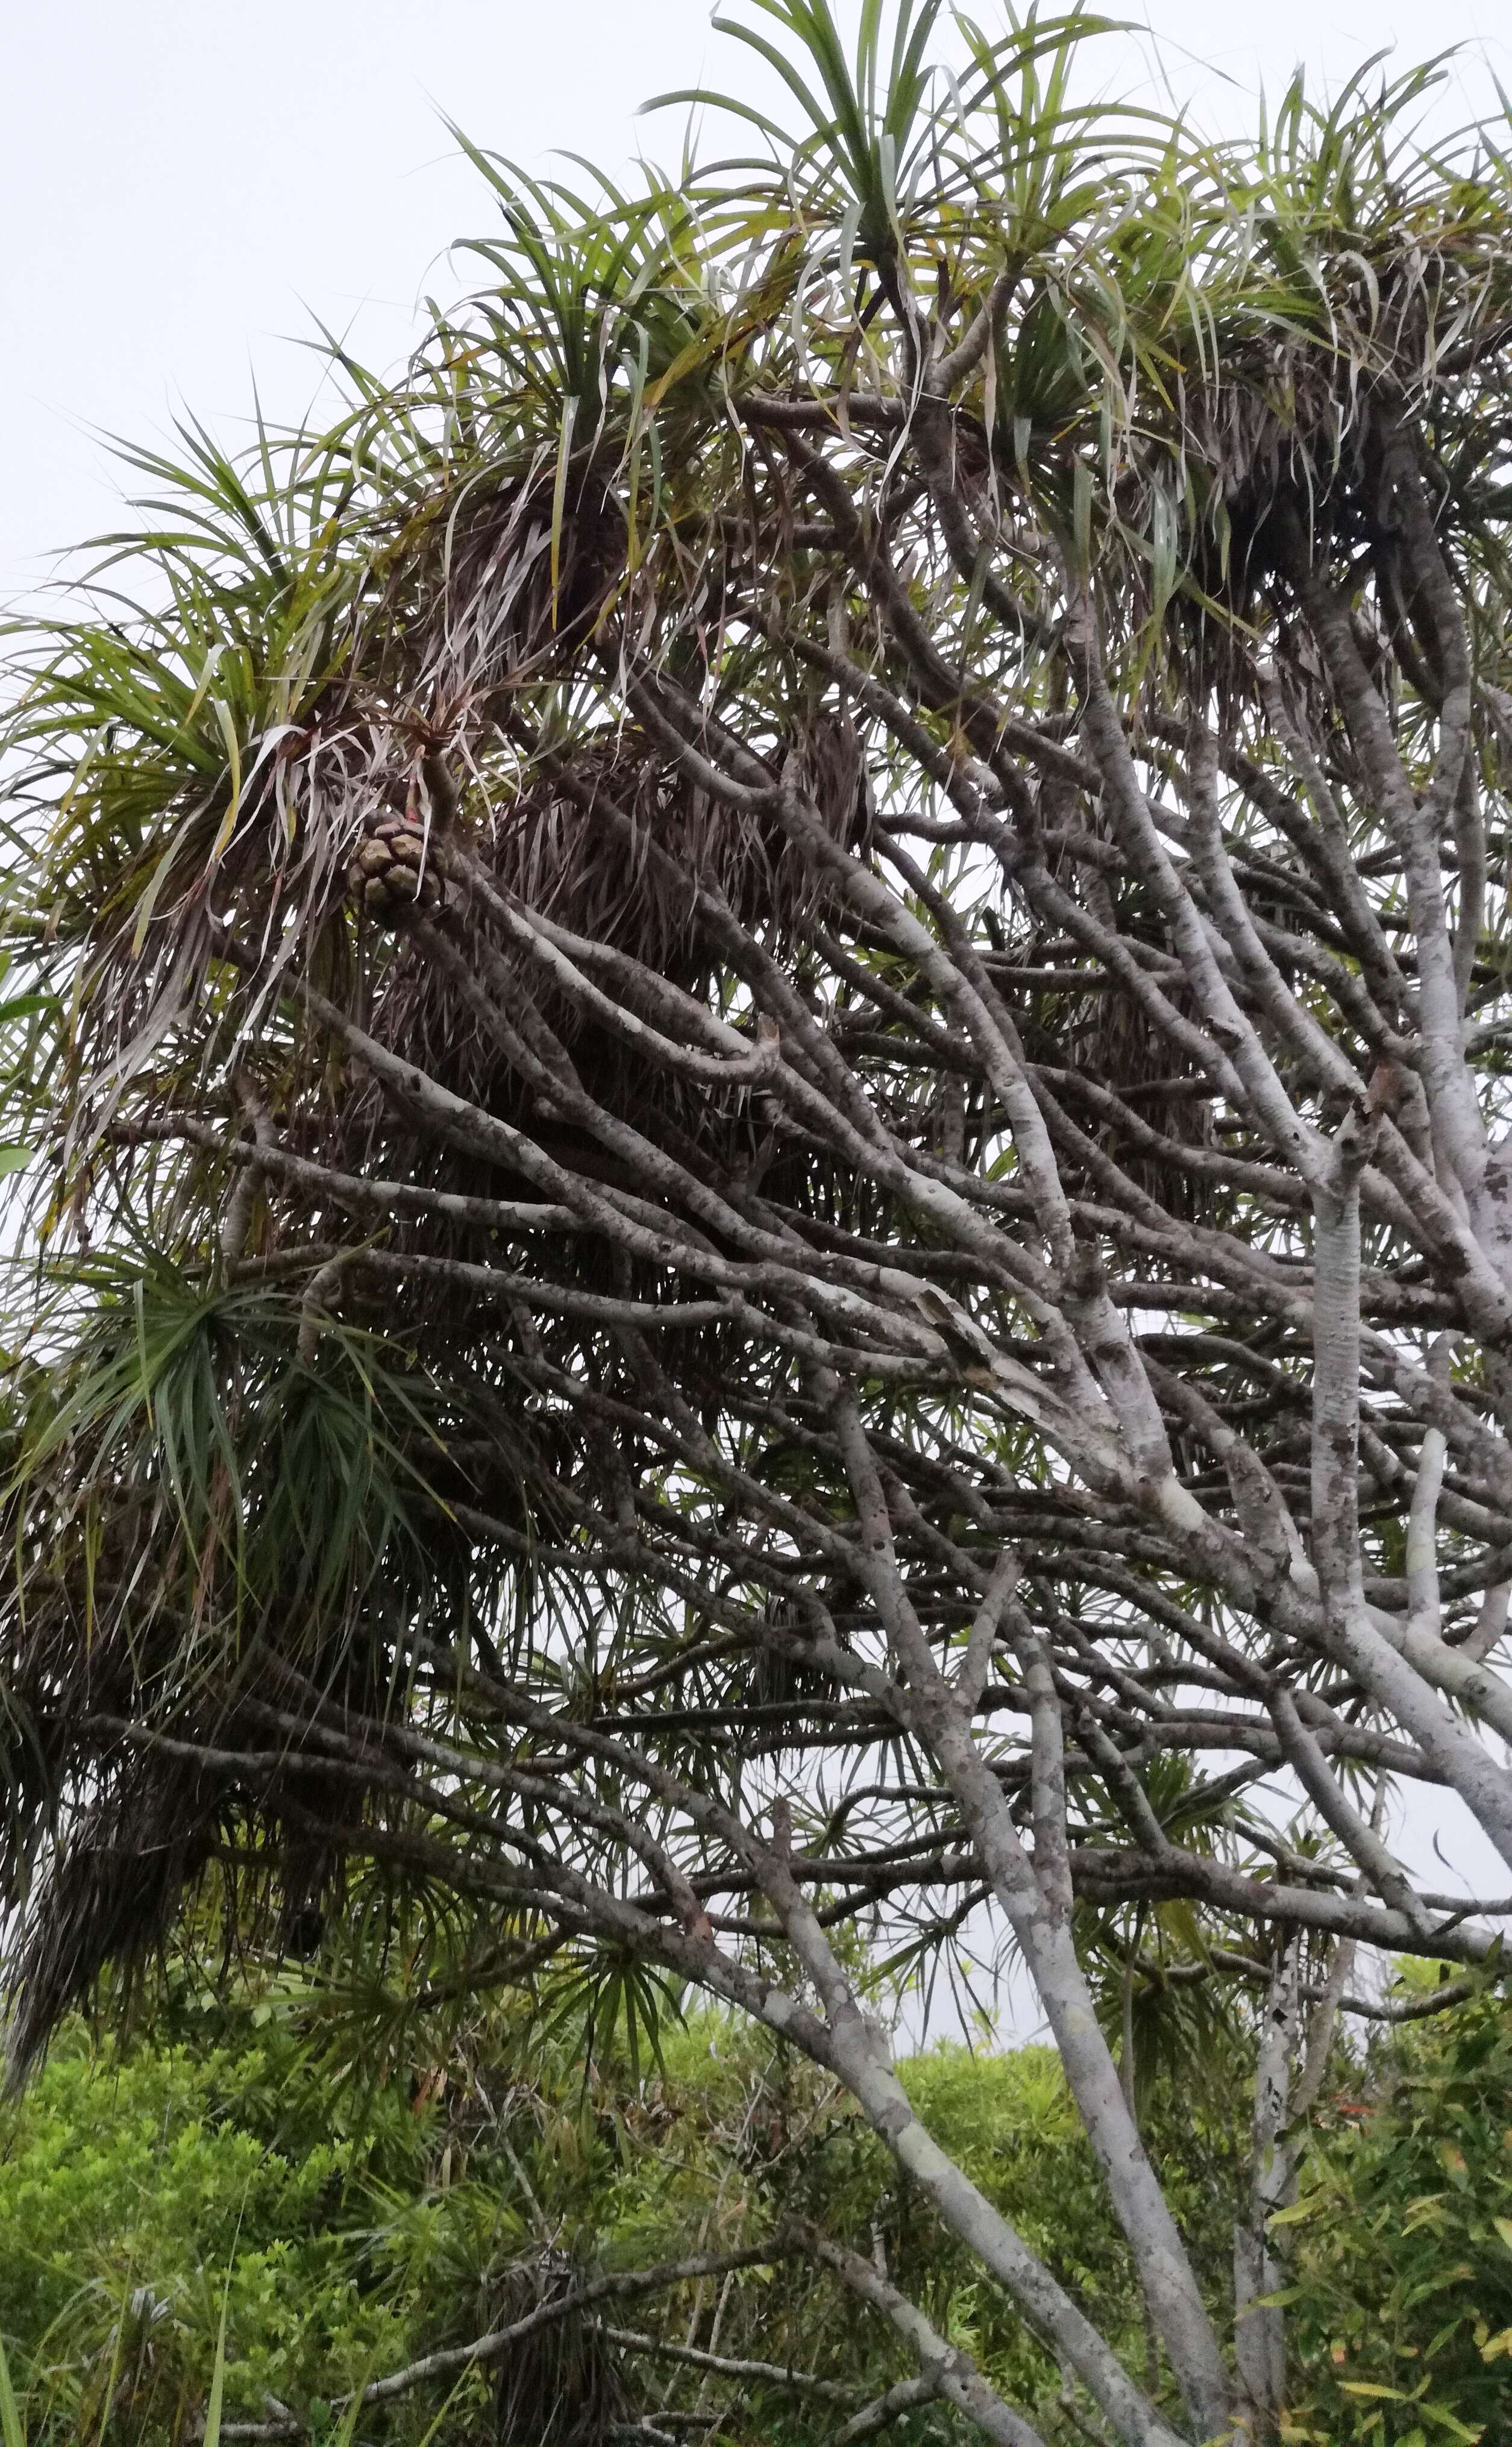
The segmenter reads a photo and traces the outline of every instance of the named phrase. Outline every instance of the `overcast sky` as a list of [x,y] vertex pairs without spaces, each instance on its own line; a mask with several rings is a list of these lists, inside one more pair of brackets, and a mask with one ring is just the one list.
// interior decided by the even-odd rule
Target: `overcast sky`
[[[7,358],[0,392],[0,603],[26,595],[47,577],[54,550],[114,523],[120,481],[100,434],[161,440],[186,406],[232,443],[242,433],[254,378],[274,419],[299,415],[315,382],[314,361],[294,343],[318,316],[384,368],[402,357],[426,291],[447,297],[469,284],[469,272],[445,260],[452,240],[488,226],[488,200],[442,123],[452,117],[481,144],[542,169],[557,147],[622,168],[639,147],[674,157],[680,121],[636,121],[636,104],[658,89],[702,81],[751,90],[747,56],[709,29],[708,0],[13,0],[0,17],[0,88],[9,102],[0,165],[0,324]],[[1173,89],[1214,130],[1250,124],[1259,85],[1277,94],[1300,60],[1320,86],[1336,85],[1372,50],[1390,45],[1403,66],[1452,44],[1468,46],[1439,115],[1446,123],[1495,108],[1495,76],[1512,85],[1512,33],[1500,0],[1150,0],[1145,10]],[[1428,1883],[1495,1892],[1506,1877],[1462,1810],[1419,1807],[1399,1840]],[[1108,37],[1101,84],[1125,98],[1151,97],[1155,45]],[[973,0],[978,21],[993,22],[997,0]]]
[[[186,404],[234,440],[256,378],[270,414],[292,417],[306,405],[314,367],[292,339],[319,315],[384,367],[402,355],[425,290],[450,295],[469,277],[445,260],[451,240],[487,224],[487,201],[442,123],[450,115],[480,143],[540,167],[557,146],[622,167],[641,144],[674,155],[681,123],[634,118],[650,93],[700,79],[749,85],[748,56],[709,29],[708,0],[15,0],[0,16],[0,87],[9,102],[0,167],[0,323],[7,357],[0,407],[0,602],[35,585],[54,549],[110,523],[117,484],[100,432],[161,438]],[[1208,123],[1240,123],[1260,82],[1277,91],[1297,61],[1335,83],[1368,51],[1391,42],[1404,63],[1456,41],[1475,47],[1457,85],[1488,107],[1493,66],[1512,84],[1512,45],[1496,0],[1276,0],[1237,9],[1227,0],[1147,0],[1174,85]],[[1149,91],[1149,47],[1110,37],[1102,75],[1109,92]],[[998,0],[974,0],[979,21],[993,22]]]

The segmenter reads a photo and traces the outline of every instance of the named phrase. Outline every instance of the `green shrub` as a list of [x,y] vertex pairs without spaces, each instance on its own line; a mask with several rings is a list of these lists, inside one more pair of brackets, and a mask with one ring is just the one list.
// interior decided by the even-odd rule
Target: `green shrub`
[[[235,2009],[165,2011],[157,2041],[97,2048],[76,2024],[0,2127],[0,2318],[32,2447],[98,2439],[166,2447],[202,2409],[225,2305],[227,2418],[260,2413],[270,2395],[312,2417],[345,2389],[492,2324],[510,2266],[546,2248],[580,2267],[633,2266],[751,2241],[787,2211],[812,2216],[888,2267],[1052,2440],[1075,2435],[1059,2411],[1060,2375],[911,2189],[841,2092],[761,2034],[709,2012],[663,2027],[655,2071],[605,2059],[585,2073],[567,2043],[524,2046],[505,2006],[445,2043],[398,2042],[381,2058],[386,2077],[352,2085],[353,2049],[328,2003],[296,1987]],[[1353,2068],[1314,2132],[1297,2208],[1285,2219],[1295,2385],[1288,2438],[1314,2447],[1512,2447],[1512,2016],[1491,1997],[1389,2036]],[[906,2088],[941,2144],[1042,2252],[1133,2364],[1156,2381],[1137,2286],[1053,2051],[936,2045],[900,2066]],[[874,2396],[911,2367],[899,2342],[812,2269],[746,2271],[723,2295],[721,2351],[816,2371]],[[1156,2084],[1144,2118],[1165,2182],[1217,2299],[1226,2289],[1232,2220],[1248,2152],[1221,2071],[1209,2086]],[[818,2447],[838,2426],[835,2409],[754,2381],[737,2391],[717,2438],[749,2447]],[[441,2385],[362,2418],[362,2438],[417,2447],[447,2400]],[[474,2375],[446,2412],[439,2437],[450,2447],[488,2436],[485,2381]],[[636,2308],[632,2325],[681,2336],[714,2302],[691,2289]],[[956,2418],[936,2406],[898,2427],[898,2447],[958,2439]],[[668,2366],[638,2361],[630,2379],[659,2403]]]
[[1352,2101],[1341,2104],[1307,2159],[1298,2205],[1289,2216],[1295,2257],[1292,2335],[1298,2383],[1291,2437],[1332,2446],[1429,2447],[1482,2438],[1484,2447],[1512,2443],[1512,2011],[1489,1996],[1432,2020],[1408,2026],[1377,2051]]
[[[0,2180],[0,2318],[31,2417],[30,2438],[89,2435],[114,2401],[110,2435],[170,2435],[183,2409],[204,2397],[224,2303],[235,2357],[232,2394],[254,2408],[269,2394],[304,2402],[407,2359],[418,2332],[412,2301],[380,2284],[358,2282],[365,2247],[347,2228],[357,2193],[380,2152],[373,2137],[332,2136],[314,2084],[298,2081],[299,2054],[274,2025],[198,2056],[185,2045],[91,2053],[85,2033],[71,2031],[9,2117]],[[407,2153],[419,2177],[425,2132],[418,2123]],[[398,2136],[386,2130],[382,2140],[392,2156]]]

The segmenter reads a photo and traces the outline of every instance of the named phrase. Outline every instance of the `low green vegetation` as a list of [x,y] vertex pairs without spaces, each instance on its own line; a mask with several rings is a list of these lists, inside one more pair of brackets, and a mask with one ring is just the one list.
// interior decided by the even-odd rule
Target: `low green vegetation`
[[1359,2438],[1419,2447],[1434,2440],[1481,2440],[1488,2447],[1512,2439],[1512,2016],[1499,1999],[1487,1998],[1408,2031],[1370,2066],[1357,2096],[1335,2108],[1332,2128],[1307,2162],[1300,2199],[1289,2213],[1298,2278],[1293,2338],[1302,2377],[1292,2436],[1319,2443]]
[[[829,2394],[699,2370],[565,2322],[492,2371],[449,2370],[346,2427],[335,2406],[349,2389],[483,2334],[575,2275],[739,2248],[799,2215],[881,2260],[936,2324],[1056,2435],[1071,2438],[1055,2369],[962,2250],[936,2228],[848,2101],[797,2058],[708,2013],[661,2025],[657,2063],[607,2057],[585,2075],[565,2037],[522,2077],[518,2030],[503,2008],[427,2052],[407,2025],[378,2081],[354,2079],[342,2014],[299,1983],[228,2009],[180,1994],[149,2040],[98,2045],[74,2022],[23,2099],[5,2110],[0,2181],[0,2324],[29,2447],[84,2439],[153,2447],[199,2436],[225,2316],[225,2429],[295,2409],[314,2438],[556,2447],[613,2435],[615,2422],[714,2411],[710,2439],[817,2447],[910,2368],[900,2343],[808,2266],[747,2270],[602,2312],[631,2334],[822,2377]],[[1512,2016],[1491,1996],[1387,2036],[1364,2058],[1341,2059],[1311,2140],[1298,2207],[1288,2218],[1296,2379],[1289,2439],[1422,2447],[1435,2440],[1512,2441]],[[936,2045],[906,2062],[906,2086],[931,2127],[1138,2365],[1148,2348],[1129,2256],[1106,2214],[1088,2147],[1050,2050],[992,2051]],[[1219,2296],[1244,2156],[1235,2102],[1245,2072],[1217,2059],[1153,2081],[1143,2115],[1200,2266]],[[909,2415],[889,2434],[909,2447],[961,2436],[954,2414],[937,2405]]]

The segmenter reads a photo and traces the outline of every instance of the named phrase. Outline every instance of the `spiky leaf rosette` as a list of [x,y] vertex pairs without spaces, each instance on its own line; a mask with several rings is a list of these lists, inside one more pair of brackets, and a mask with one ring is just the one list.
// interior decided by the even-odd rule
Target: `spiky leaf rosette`
[[[589,1945],[628,2000],[687,1979],[759,2016],[836,2073],[1120,2436],[1202,2438],[1278,2402],[1271,2174],[1362,1944],[1484,1965],[1494,1921],[1416,1888],[1382,1834],[1391,1781],[1455,1796],[1512,1867],[1511,1698],[1493,1667],[1512,1566],[1512,1226],[1504,1134],[1510,209],[1503,156],[1482,136],[1430,153],[1410,135],[1424,77],[1314,110],[1297,85],[1257,145],[1202,149],[1185,128],[1074,103],[1083,19],[967,39],[969,73],[929,85],[930,8],[867,9],[850,59],[821,0],[765,0],[758,18],[802,118],[771,154],[587,201],[482,160],[503,211],[482,287],[386,387],[353,368],[344,422],[230,466],[198,437],[149,533],[117,543],[154,609],[61,621],[21,648],[10,735],[15,1065],[42,1154],[22,1180],[43,1261],[14,1278],[9,1725],[19,2055],[109,1963],[138,1964],[227,1879],[226,1927],[316,1925],[362,1865],[474,1914],[492,1978]],[[1150,2301],[1155,2410],[1059,2284],[919,2136],[834,1932],[854,1918],[885,1929],[900,1971],[1016,1945],[1034,1982]],[[1136,2126],[1139,2002],[1171,1965],[1253,2001],[1262,2073],[1234,2376]]]

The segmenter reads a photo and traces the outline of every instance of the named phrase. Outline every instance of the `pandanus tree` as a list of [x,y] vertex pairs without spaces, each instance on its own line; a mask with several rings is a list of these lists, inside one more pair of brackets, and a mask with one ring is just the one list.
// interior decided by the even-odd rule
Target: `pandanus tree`
[[[7,753],[16,1205],[9,1290],[5,1684],[12,2063],[108,1972],[118,1995],[187,1920],[308,1949],[325,1926],[462,1925],[463,1972],[644,2019],[671,1984],[725,2002],[828,2072],[895,2153],[905,2196],[972,2250],[1044,2351],[1042,2400],[1011,2403],[877,2261],[794,2225],[770,2248],[817,2256],[917,2350],[919,2373],[866,2426],[936,2398],[1011,2447],[1063,2425],[1150,2447],[1274,2434],[1288,2397],[1280,2210],[1341,2009],[1392,2011],[1368,1969],[1385,1952],[1444,1963],[1446,1999],[1496,1974],[1499,1910],[1424,1887],[1389,1847],[1391,1794],[1465,1808],[1512,1871],[1512,1691],[1494,1667],[1512,1580],[1512,1197],[1506,1131],[1512,190],[1491,135],[1433,148],[1413,135],[1427,74],[1314,108],[1298,84],[1254,142],[1202,146],[1182,123],[1081,103],[1091,19],[940,25],[937,0],[866,1],[852,51],[821,0],[756,0],[732,30],[777,77],[785,121],[738,104],[756,153],[581,198],[479,155],[501,213],[478,289],[385,385],[335,351],[343,416],[229,462],[198,427],[66,609],[17,641]],[[1135,2367],[932,2135],[900,2085],[851,1933],[859,1924],[922,1965],[1006,1944],[1032,1985],[1144,2293],[1150,2347]],[[1197,2267],[1142,2132],[1130,2046],[1152,1998],[1220,1996],[1254,2066],[1254,2186],[1229,2267]]]

